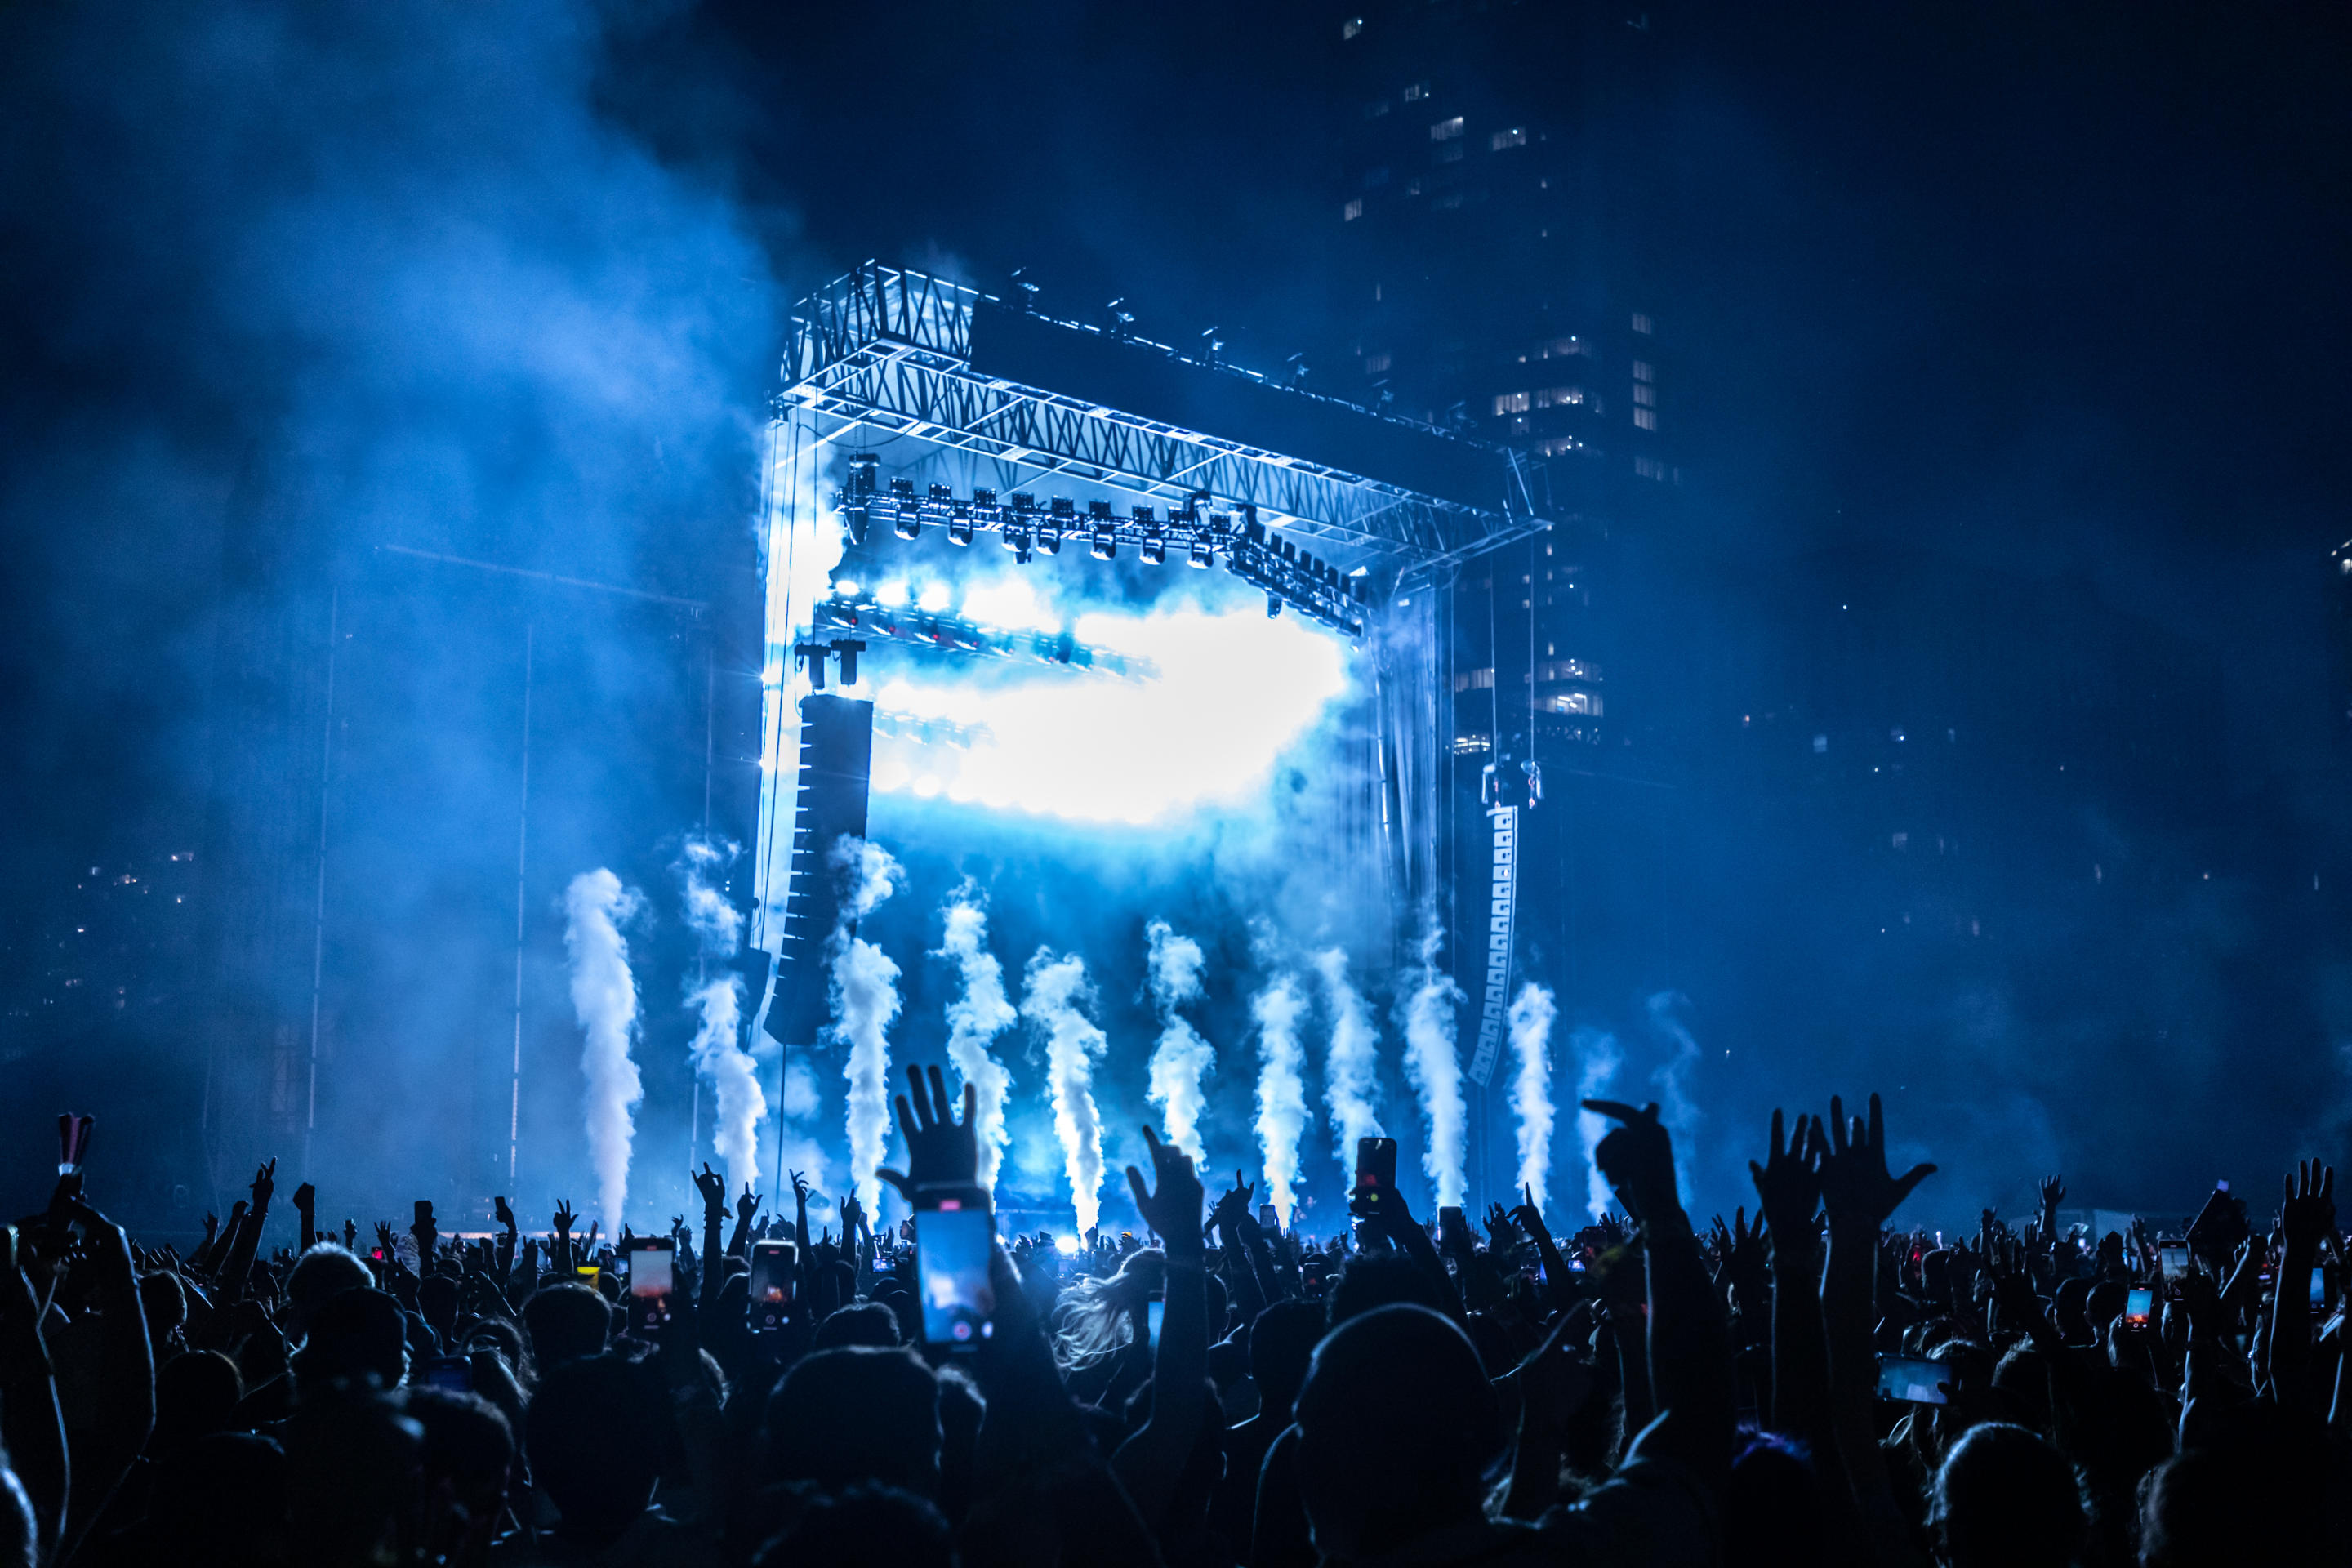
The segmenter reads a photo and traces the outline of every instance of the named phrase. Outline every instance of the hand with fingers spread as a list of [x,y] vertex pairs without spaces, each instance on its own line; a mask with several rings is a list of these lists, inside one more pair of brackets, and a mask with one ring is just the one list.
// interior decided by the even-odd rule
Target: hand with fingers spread
[[1490,1251],[1500,1254],[1517,1246],[1519,1238],[1509,1213],[1497,1202],[1490,1202],[1483,1220],[1484,1228],[1487,1231]]
[[961,1119],[954,1115],[941,1073],[936,1065],[925,1071],[910,1063],[906,1070],[911,1095],[899,1095],[895,1100],[896,1113],[908,1152],[906,1173],[885,1169],[877,1173],[912,1204],[918,1188],[935,1185],[972,1185],[977,1179],[978,1146],[975,1131],[976,1089],[971,1083],[963,1087]]
[[1153,1163],[1153,1189],[1147,1192],[1141,1170],[1130,1164],[1126,1171],[1138,1210],[1160,1240],[1171,1262],[1200,1262],[1204,1251],[1200,1225],[1204,1192],[1190,1156],[1172,1143],[1163,1142],[1148,1124],[1141,1130]]
[[2285,1192],[2279,1222],[2286,1251],[2299,1258],[2313,1256],[2321,1241],[2334,1233],[2333,1169],[2316,1161],[2303,1161],[2285,1179]]
[[392,1226],[389,1221],[377,1221],[374,1227],[377,1247],[385,1261],[390,1262],[394,1257],[395,1242]]
[[1843,1219],[1877,1230],[1912,1190],[1937,1167],[1923,1162],[1900,1177],[1892,1176],[1886,1167],[1883,1110],[1878,1094],[1869,1097],[1867,1121],[1857,1117],[1849,1125],[1843,1115],[1842,1101],[1833,1096],[1828,1129],[1829,1148],[1820,1165],[1822,1197],[1833,1223]]
[[1815,1222],[1822,1197],[1822,1160],[1828,1145],[1816,1119],[1800,1113],[1791,1134],[1784,1140],[1783,1112],[1776,1108],[1771,1116],[1768,1158],[1762,1165],[1750,1161],[1751,1178],[1759,1196],[1759,1225],[1769,1227],[1777,1247],[1802,1248],[1811,1246],[1817,1235]]
[[566,1200],[559,1200],[552,1213],[551,1224],[558,1237],[568,1237],[577,1216]]
[[1627,1103],[1599,1100],[1582,1100],[1581,1109],[1612,1118],[1621,1123],[1601,1140],[1594,1152],[1594,1163],[1612,1184],[1621,1202],[1636,1219],[1645,1222],[1681,1211],[1669,1136],[1659,1119],[1659,1107],[1654,1102],[1638,1109]]

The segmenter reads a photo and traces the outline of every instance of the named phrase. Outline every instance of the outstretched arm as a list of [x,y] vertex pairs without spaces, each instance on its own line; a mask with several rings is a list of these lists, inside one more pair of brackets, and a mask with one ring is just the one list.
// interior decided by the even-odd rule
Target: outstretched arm
[[[35,1561],[50,1562],[63,1531],[69,1496],[67,1441],[51,1363],[38,1329],[40,1308],[10,1246],[0,1258],[0,1437],[33,1505],[36,1520]],[[0,1232],[12,1244],[13,1234]]]
[[258,1169],[251,1186],[252,1205],[230,1246],[227,1259],[217,1276],[223,1300],[233,1301],[243,1296],[274,1189],[275,1158]]
[[1882,1563],[1925,1563],[1911,1542],[1872,1426],[1876,1377],[1873,1342],[1879,1229],[1911,1190],[1936,1168],[1924,1163],[1899,1178],[1890,1175],[1885,1165],[1883,1113],[1878,1095],[1870,1097],[1868,1119],[1846,1123],[1840,1100],[1832,1099],[1828,1147],[1822,1163],[1822,1192],[1831,1224],[1823,1309],[1835,1448],[1864,1527]]
[[1129,1165],[1127,1173],[1139,1211],[1162,1239],[1166,1262],[1163,1320],[1154,1355],[1151,1413],[1144,1426],[1117,1449],[1111,1466],[1142,1520],[1151,1527],[1166,1514],[1205,1416],[1208,1350],[1207,1304],[1201,1226],[1202,1189],[1189,1156],[1173,1145],[1162,1143],[1148,1125],[1142,1130],[1154,1166],[1156,1189],[1147,1191],[1140,1170]]
[[2325,1394],[2312,1384],[2310,1310],[2306,1290],[2290,1286],[2307,1278],[2317,1262],[2320,1241],[2334,1234],[2333,1169],[2315,1161],[2305,1161],[2286,1179],[2281,1221],[2284,1253],[2276,1277],[2266,1353],[2271,1382],[2279,1402],[2325,1415]]
[[1822,1255],[1818,1216],[1821,1195],[1821,1160],[1827,1145],[1817,1120],[1800,1114],[1792,1132],[1784,1139],[1783,1113],[1776,1109],[1772,1114],[1767,1162],[1749,1164],[1771,1242],[1771,1370],[1770,1418],[1776,1429],[1804,1439],[1820,1455],[1832,1452],[1827,1357],[1821,1298]]
[[70,1211],[89,1249],[85,1264],[95,1275],[91,1300],[97,1310],[103,1349],[98,1410],[83,1427],[73,1455],[72,1471],[79,1479],[68,1513],[63,1550],[69,1554],[146,1444],[155,1420],[154,1365],[134,1268],[124,1231],[79,1199]]
[[1654,1103],[1641,1109],[1613,1101],[1590,1100],[1582,1107],[1620,1121],[1595,1149],[1595,1163],[1640,1226],[1649,1297],[1648,1371],[1660,1415],[1634,1445],[1639,1455],[1660,1451],[1681,1461],[1717,1496],[1728,1477],[1735,1415],[1726,1311],[1706,1271],[1698,1242],[1676,1189],[1670,1140]]

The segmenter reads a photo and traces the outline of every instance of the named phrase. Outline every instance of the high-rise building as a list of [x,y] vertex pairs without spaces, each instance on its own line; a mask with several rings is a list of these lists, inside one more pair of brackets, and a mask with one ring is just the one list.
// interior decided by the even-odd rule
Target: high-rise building
[[1656,13],[1576,0],[1385,0],[1338,13],[1334,28],[1342,124],[1331,220],[1342,227],[1337,279],[1353,330],[1352,374],[1365,400],[1516,448],[1535,504],[1572,526],[1465,568],[1456,593],[1456,752],[1527,754],[1547,741],[1595,744],[1609,735],[1608,537],[1654,514],[1678,479],[1670,313],[1653,290],[1663,190],[1651,149],[1664,39]]

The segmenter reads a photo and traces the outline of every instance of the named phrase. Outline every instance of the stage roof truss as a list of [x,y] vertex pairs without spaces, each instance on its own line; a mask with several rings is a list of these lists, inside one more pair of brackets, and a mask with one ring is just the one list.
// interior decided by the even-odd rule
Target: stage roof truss
[[[1402,592],[1444,574],[1470,557],[1555,525],[1534,510],[1525,482],[1514,484],[1498,510],[1475,508],[1272,450],[980,373],[971,364],[974,308],[1001,303],[970,288],[910,271],[869,264],[842,277],[801,303],[787,335],[777,418],[800,421],[815,443],[891,435],[921,439],[998,465],[999,492],[1032,488],[1054,477],[1134,495],[1175,512],[1204,491],[1220,509],[1252,503],[1262,521],[1351,566],[1382,568]],[[1053,323],[1074,332],[1098,332],[1080,323]],[[1244,374],[1223,367],[1199,367],[1219,374]]]

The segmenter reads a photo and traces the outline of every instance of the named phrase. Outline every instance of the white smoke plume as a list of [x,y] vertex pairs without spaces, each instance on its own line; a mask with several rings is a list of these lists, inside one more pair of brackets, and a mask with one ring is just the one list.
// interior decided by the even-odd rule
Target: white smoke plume
[[944,941],[937,954],[955,962],[961,980],[961,993],[945,1010],[950,1031],[946,1051],[961,1079],[974,1089],[974,1132],[978,1149],[978,1184],[992,1193],[1009,1137],[1004,1115],[1011,1080],[1006,1068],[991,1051],[992,1042],[1017,1021],[1017,1013],[1007,997],[1000,962],[986,947],[986,914],[977,885],[968,881],[952,892],[943,910]]
[[1508,1032],[1517,1066],[1510,1092],[1517,1120],[1518,1184],[1539,1211],[1549,1206],[1548,1184],[1555,1110],[1550,1093],[1549,1038],[1558,1014],[1552,991],[1531,982],[1526,984],[1507,1011]]
[[[811,1184],[810,1214],[813,1226],[829,1223],[835,1212],[830,1191],[827,1155],[810,1125],[821,1112],[821,1089],[814,1072],[805,1059],[795,1058],[787,1063],[782,1086],[779,1121],[780,1162],[787,1174],[797,1170]],[[773,1211],[789,1215],[793,1199],[789,1186],[769,1197]],[[755,1190],[766,1191],[755,1183]]]
[[[713,1144],[733,1184],[759,1183],[758,1129],[768,1110],[753,1058],[740,1039],[742,991],[740,978],[729,969],[689,989],[688,1004],[698,1016],[698,1026],[689,1048],[690,1062],[700,1079],[712,1087],[715,1102]],[[740,853],[737,845],[698,838],[688,839],[680,864],[685,914],[708,963],[731,965],[740,939],[741,914],[711,881]]]
[[1201,1164],[1206,1158],[1200,1128],[1205,1110],[1204,1079],[1215,1067],[1215,1051],[1177,1008],[1202,994],[1200,976],[1204,964],[1203,952],[1195,940],[1176,933],[1166,921],[1154,920],[1147,925],[1149,980],[1163,1028],[1149,1065],[1148,1100],[1162,1111],[1163,1128],[1170,1141]]
[[1659,1098],[1661,1121],[1672,1132],[1677,1184],[1686,1199],[1692,1190],[1687,1152],[1695,1148],[1702,1114],[1688,1095],[1687,1079],[1699,1061],[1700,1047],[1679,1016],[1688,999],[1678,992],[1665,991],[1652,994],[1645,1003],[1650,1028],[1673,1047],[1671,1055],[1652,1072],[1651,1082]]
[[[1570,1035],[1570,1051],[1578,1066],[1578,1100],[1608,1097],[1622,1061],[1622,1053],[1612,1035],[1601,1030],[1580,1026]],[[1593,1112],[1580,1110],[1577,1122],[1587,1174],[1587,1211],[1597,1221],[1607,1213],[1614,1192],[1594,1161],[1594,1151],[1611,1125],[1607,1119]]]
[[1305,1052],[1297,1027],[1307,1005],[1292,975],[1280,974],[1252,998],[1252,1012],[1259,1031],[1261,1071],[1256,1091],[1256,1131],[1263,1154],[1267,1202],[1272,1204],[1284,1228],[1288,1230],[1297,1201],[1296,1187],[1299,1171],[1299,1146],[1307,1114],[1304,1079]]
[[634,1110],[643,1098],[642,1079],[630,1050],[637,1023],[638,998],[620,924],[635,917],[642,903],[608,868],[576,875],[565,890],[566,942],[571,966],[571,994],[583,1035],[582,1066],[586,1083],[584,1099],[586,1143],[597,1189],[597,1218],[607,1235],[619,1235],[625,1205],[634,1131]]
[[1466,1110],[1461,1089],[1461,1069],[1455,1046],[1455,1007],[1465,995],[1449,974],[1436,967],[1444,936],[1433,920],[1421,942],[1422,981],[1403,1005],[1406,1076],[1420,1100],[1427,1135],[1423,1164],[1441,1206],[1462,1206],[1466,1190]]
[[1093,994],[1081,956],[1074,953],[1057,959],[1049,948],[1040,947],[1027,964],[1021,1011],[1042,1037],[1047,1056],[1055,1131],[1063,1149],[1080,1233],[1098,1224],[1103,1166],[1101,1127],[1091,1089],[1093,1063],[1106,1050],[1107,1037],[1082,1008]]
[[1343,1169],[1352,1170],[1358,1140],[1386,1135],[1376,1111],[1377,1035],[1369,1006],[1349,980],[1346,951],[1336,946],[1316,954],[1313,963],[1322,981],[1331,1026],[1325,1063],[1326,1101],[1333,1119],[1336,1157]]
[[844,836],[831,857],[835,872],[845,877],[843,920],[832,941],[832,995],[835,1033],[846,1044],[846,1118],[850,1152],[850,1183],[861,1206],[873,1217],[880,1215],[881,1184],[877,1175],[890,1124],[887,1031],[899,1012],[898,967],[877,945],[848,932],[848,921],[870,914],[895,891],[900,871],[895,860],[877,844]]

